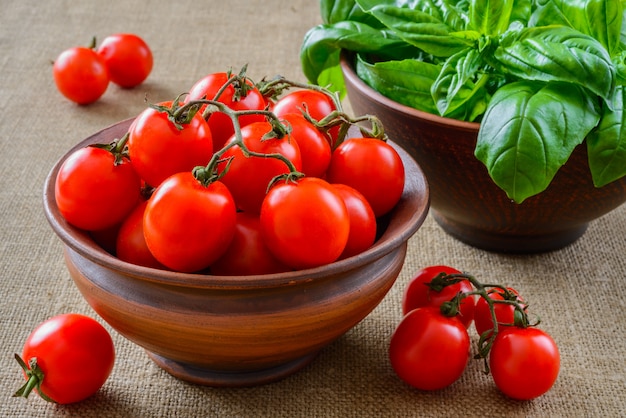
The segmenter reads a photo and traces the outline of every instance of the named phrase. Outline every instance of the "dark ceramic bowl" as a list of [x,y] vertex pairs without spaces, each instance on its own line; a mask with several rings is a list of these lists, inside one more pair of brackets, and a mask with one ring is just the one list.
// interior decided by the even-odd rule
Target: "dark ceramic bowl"
[[231,277],[180,273],[142,267],[123,262],[102,249],[88,234],[66,223],[55,204],[55,179],[60,166],[71,152],[92,143],[107,143],[124,135],[130,124],[128,119],[93,135],[75,146],[52,169],[46,181],[43,195],[45,214],[52,228],[64,244],[65,260],[71,276],[81,293],[97,313],[120,334],[142,347],[157,364],[176,377],[195,383],[217,386],[246,386],[267,383],[284,377],[307,365],[320,350],[356,325],[379,304],[395,281],[403,266],[407,249],[407,240],[418,230],[425,218],[429,208],[429,192],[423,173],[413,159],[398,148],[406,168],[406,184],[401,200],[380,225],[381,235],[372,247],[359,255],[317,268],[271,275]]
[[355,73],[352,59],[349,54],[342,54],[341,65],[351,106],[356,114],[374,114],[382,121],[389,136],[415,159],[426,175],[430,188],[432,215],[441,227],[452,236],[477,248],[499,252],[522,253],[536,253],[559,249],[573,242],[583,235],[591,221],[611,211],[626,201],[626,177],[600,188],[594,187],[589,170],[585,143],[576,148],[571,158],[559,171],[547,190],[518,204],[514,203],[490,178],[484,165],[473,156],[480,124],[459,121],[416,110],[393,101],[370,88]]

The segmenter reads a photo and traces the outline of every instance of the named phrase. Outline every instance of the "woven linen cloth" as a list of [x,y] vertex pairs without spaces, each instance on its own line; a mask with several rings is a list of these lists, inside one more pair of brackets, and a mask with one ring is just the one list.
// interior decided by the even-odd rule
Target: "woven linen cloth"
[[[150,102],[172,99],[207,73],[232,69],[236,71],[246,64],[253,80],[280,74],[304,82],[299,62],[299,47],[306,30],[321,22],[318,3],[310,0],[194,0],[134,2],[126,1],[2,0],[0,10],[0,218],[2,262],[0,269],[0,393],[0,417],[411,417],[507,416],[556,417],[617,417],[626,414],[626,301],[623,290],[626,283],[626,209],[625,205],[592,223],[583,237],[563,250],[538,255],[501,255],[475,249],[451,238],[429,217],[410,242],[406,262],[397,282],[380,305],[356,327],[324,349],[308,367],[279,382],[251,388],[214,388],[190,384],[172,377],[154,364],[140,347],[123,338],[103,322],[113,336],[118,358],[109,380],[97,394],[81,403],[64,406],[47,403],[34,394],[28,399],[10,397],[24,380],[12,354],[19,353],[27,336],[37,324],[54,315],[67,312],[81,312],[101,320],[80,295],[64,266],[61,243],[48,225],[42,210],[42,186],[51,166],[75,143],[118,121],[137,115]],[[388,339],[401,318],[400,300],[404,286],[419,268],[435,264],[447,264],[476,275],[479,279],[513,286],[522,292],[560,348],[562,361],[560,376],[551,391],[533,401],[517,402],[500,395],[479,361],[472,361],[460,380],[442,391],[424,392],[407,387],[393,373],[387,355]],[[112,85],[97,103],[79,107],[60,96],[53,83],[51,63],[62,50],[121,32],[136,33],[145,39],[154,52],[154,69],[145,84],[127,91]],[[473,353],[478,337],[472,332]]]

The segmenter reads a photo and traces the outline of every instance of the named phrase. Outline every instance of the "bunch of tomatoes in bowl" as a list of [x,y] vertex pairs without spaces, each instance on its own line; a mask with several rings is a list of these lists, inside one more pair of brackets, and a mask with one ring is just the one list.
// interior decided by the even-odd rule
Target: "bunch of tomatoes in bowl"
[[134,119],[125,135],[108,144],[95,144],[75,150],[61,166],[55,181],[55,198],[60,212],[69,224],[89,232],[105,248],[125,262],[186,273],[203,272],[220,275],[259,275],[317,267],[363,252],[373,244],[377,235],[377,220],[385,216],[399,201],[404,188],[405,176],[403,163],[398,153],[386,140],[382,126],[374,116],[352,118],[344,112],[339,99],[325,89],[297,83],[280,77],[255,83],[248,79],[245,66],[239,73],[223,72],[210,74],[193,84],[188,92],[172,100],[150,105]]

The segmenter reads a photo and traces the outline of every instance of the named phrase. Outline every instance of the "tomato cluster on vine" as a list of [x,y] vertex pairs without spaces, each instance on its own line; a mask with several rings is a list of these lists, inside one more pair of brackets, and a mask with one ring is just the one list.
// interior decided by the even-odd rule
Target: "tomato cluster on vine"
[[392,367],[401,380],[420,390],[438,390],[448,387],[459,379],[464,372],[471,356],[471,339],[468,331],[472,323],[479,336],[478,352],[473,358],[485,360],[485,373],[490,373],[497,388],[510,398],[521,400],[533,399],[546,393],[556,381],[560,366],[560,355],[556,343],[548,333],[536,327],[539,322],[531,323],[527,313],[528,304],[515,289],[497,284],[483,284],[470,275],[448,266],[429,266],[417,272],[404,290],[402,304],[403,318],[396,328],[390,340],[389,355]]
[[[405,175],[402,159],[392,145],[387,142],[382,125],[374,116],[350,117],[344,112],[338,97],[324,89],[287,80],[281,77],[255,83],[248,79],[245,66],[238,74],[227,72],[210,74],[194,83],[188,92],[173,100],[150,105],[133,120],[126,135],[108,144],[96,144],[79,149],[69,155],[60,168],[55,182],[55,196],[58,209],[68,223],[87,231],[106,248],[123,260],[134,264],[183,272],[206,272],[223,275],[256,275],[317,267],[366,251],[376,240],[379,219],[391,211],[403,194]],[[358,131],[356,137],[347,137],[351,126]]]

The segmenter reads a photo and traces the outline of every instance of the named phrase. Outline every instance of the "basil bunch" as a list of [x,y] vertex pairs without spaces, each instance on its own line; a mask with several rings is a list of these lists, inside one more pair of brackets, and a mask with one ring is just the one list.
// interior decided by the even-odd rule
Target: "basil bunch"
[[304,38],[301,50],[302,69],[309,81],[345,93],[345,87],[339,64],[340,50],[356,52],[356,73],[370,86],[393,100],[420,110],[460,120],[481,122],[475,156],[485,164],[493,181],[518,203],[545,190],[558,170],[569,158],[574,148],[586,139],[590,169],[596,187],[600,187],[626,175],[626,116],[624,110],[626,75],[626,25],[622,24],[624,16],[624,0],[321,0],[321,14],[324,23],[309,30]]

